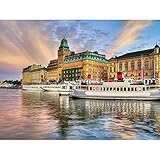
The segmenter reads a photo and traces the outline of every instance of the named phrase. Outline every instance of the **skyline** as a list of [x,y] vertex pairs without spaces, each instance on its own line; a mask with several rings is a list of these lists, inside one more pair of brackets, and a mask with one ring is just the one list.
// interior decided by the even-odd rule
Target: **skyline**
[[2,57],[0,60],[0,80],[11,79],[20,79],[22,69],[34,63],[39,64],[46,66],[51,59],[57,58],[57,53],[60,42],[64,37],[68,40],[69,46],[71,51],[80,52],[87,50],[97,51],[101,54],[105,54],[106,58],[110,58],[116,55],[118,56],[132,51],[141,50],[154,47],[156,43],[160,43],[159,31],[160,25],[160,21],[137,21],[129,20],[131,21],[121,20],[74,20],[71,21],[67,20],[55,20],[51,21],[47,20],[43,21],[27,21],[0,21],[0,57]]

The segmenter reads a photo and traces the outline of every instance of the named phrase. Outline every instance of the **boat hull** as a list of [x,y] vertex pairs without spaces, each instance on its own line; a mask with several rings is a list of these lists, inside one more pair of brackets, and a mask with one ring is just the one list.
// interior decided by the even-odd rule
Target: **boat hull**
[[122,95],[124,94],[119,95],[115,93],[114,95],[109,95],[109,94],[107,95],[103,94],[105,95],[98,93],[89,92],[81,91],[74,91],[72,94],[71,92],[69,96],[72,98],[90,99],[93,99],[106,100],[104,99],[109,100],[144,100],[148,101],[153,100],[160,100],[160,94],[150,94],[148,93],[147,95],[147,93],[143,95],[137,95],[139,94],[131,95]]

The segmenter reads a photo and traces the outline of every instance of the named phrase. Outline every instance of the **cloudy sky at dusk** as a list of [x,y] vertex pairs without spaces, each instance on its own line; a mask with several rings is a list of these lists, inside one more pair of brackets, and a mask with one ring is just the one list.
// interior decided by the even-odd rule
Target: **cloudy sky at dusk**
[[21,79],[21,72],[23,68],[34,63],[41,64],[46,66],[51,59],[57,58],[57,52],[59,44],[61,39],[65,37],[68,41],[71,50],[77,52],[85,51],[86,50],[97,51],[102,54],[106,54],[106,58],[110,58],[115,55],[121,55],[125,53],[149,48],[153,48],[156,43],[160,43],[160,21],[94,21],[90,21],[84,20],[86,21],[0,21],[0,80],[9,79]]

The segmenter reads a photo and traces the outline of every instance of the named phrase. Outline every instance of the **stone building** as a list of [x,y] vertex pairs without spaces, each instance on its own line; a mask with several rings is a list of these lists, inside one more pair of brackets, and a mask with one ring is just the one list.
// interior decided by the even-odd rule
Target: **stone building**
[[43,67],[40,65],[33,64],[33,65],[28,66],[28,67],[23,69],[22,76],[22,84],[37,84],[42,83],[46,81],[46,76],[47,76],[46,74],[47,72],[45,67]]
[[107,60],[106,61],[105,55],[98,54],[98,52],[85,51],[85,52],[78,53],[76,54],[73,52],[69,55],[65,57],[64,62],[62,73],[62,79],[67,80],[75,80],[80,78],[85,79],[92,79],[96,80],[107,79],[107,68],[106,64]]
[[98,54],[98,52],[93,52],[87,51],[79,53],[75,53],[69,50],[69,46],[67,41],[64,37],[61,42],[59,47],[58,54],[58,59],[52,60],[50,62],[47,67],[47,79],[48,81],[57,80],[75,80],[80,78],[89,79],[87,78],[98,79],[107,79],[106,75],[106,64],[107,60],[106,60],[104,55]]
[[148,79],[155,78],[157,81],[157,83],[160,83],[160,48],[157,44],[155,47],[150,49],[133,52],[129,53],[116,57],[110,59],[107,64],[108,76],[108,78],[113,78],[113,79],[117,77],[117,72],[123,72],[125,77],[127,78],[142,79],[140,78]]

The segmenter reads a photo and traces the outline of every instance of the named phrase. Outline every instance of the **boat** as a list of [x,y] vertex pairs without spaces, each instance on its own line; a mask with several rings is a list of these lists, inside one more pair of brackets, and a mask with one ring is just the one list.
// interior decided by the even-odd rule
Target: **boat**
[[46,91],[59,93],[61,95],[69,95],[69,93],[73,91],[75,89],[79,88],[80,84],[79,83],[65,82],[66,83],[52,84],[44,84],[28,85],[23,85],[22,88],[23,90],[34,91]]
[[96,99],[104,99],[123,100],[127,99],[132,100],[160,100],[160,86],[156,85],[149,85],[125,82],[105,82],[101,85],[88,85],[86,90],[80,89],[82,88],[76,89],[72,90],[74,91],[68,95],[72,98],[79,98]]

